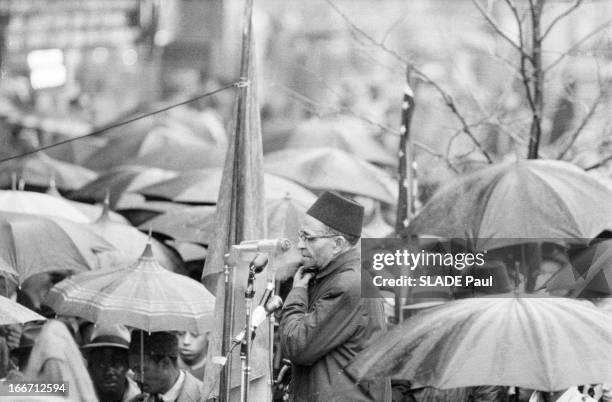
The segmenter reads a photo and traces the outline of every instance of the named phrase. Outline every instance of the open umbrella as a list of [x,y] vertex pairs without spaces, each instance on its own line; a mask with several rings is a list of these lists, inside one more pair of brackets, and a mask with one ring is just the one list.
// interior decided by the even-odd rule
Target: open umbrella
[[46,155],[40,152],[29,156],[4,162],[0,171],[0,188],[11,188],[13,174],[25,181],[26,186],[33,186],[37,188],[47,188],[51,179],[54,179],[57,187],[61,190],[72,190],[80,187],[92,180],[96,178],[97,174],[89,169],[73,164],[53,159]]
[[130,136],[114,137],[103,148],[99,150],[84,162],[85,166],[91,169],[98,170],[107,170],[120,165],[129,164],[138,164],[131,162],[137,157],[178,145],[188,148],[194,146],[207,145],[192,135],[182,135],[185,133],[172,133],[166,130],[153,129],[148,131],[130,133]]
[[207,144],[199,145],[192,146],[178,145],[170,145],[164,148],[158,149],[144,155],[139,156],[131,160],[132,164],[147,166],[170,170],[185,171],[218,167],[222,166],[225,158],[225,149],[217,146],[212,146]]
[[[104,213],[97,221],[90,225],[93,231],[106,240],[115,247],[116,251],[103,253],[98,256],[100,268],[118,266],[137,259],[148,241],[148,236],[131,226],[117,223],[112,221],[108,215]],[[166,246],[153,239],[150,242],[154,252],[158,256],[159,264],[170,271],[182,273],[186,272],[179,256]]]
[[67,201],[46,194],[28,191],[0,190],[0,211],[53,216],[70,220],[75,222],[88,223],[90,219]]
[[386,172],[363,160],[358,157],[343,151],[330,148],[314,148],[310,149],[290,149],[276,152],[266,155],[264,159],[266,172],[275,174],[294,181],[312,190],[334,190],[352,194],[364,196],[390,204],[394,204],[397,198],[387,184],[390,179]]
[[[116,209],[118,213],[125,217],[132,225],[137,226],[142,224],[157,216],[168,212],[181,210],[190,207],[184,204],[180,204],[169,201],[146,201],[144,195],[128,193],[130,197],[122,197],[119,201],[118,205]],[[132,197],[132,195],[137,196],[138,199]]]
[[59,283],[49,292],[46,301],[58,314],[75,315],[98,324],[114,324],[119,323],[151,332],[160,331],[185,331],[200,333],[212,330],[216,324],[213,313],[215,298],[202,284],[185,276],[173,273],[161,267],[154,258],[152,248],[149,243],[138,260],[128,265],[73,276]]
[[585,245],[604,230],[612,227],[612,191],[577,167],[567,162],[548,160],[521,160],[492,166],[475,172],[457,180],[439,190],[411,222],[408,229],[413,233],[429,234],[450,238],[468,238],[474,240],[474,247],[478,250],[488,249],[535,241]]
[[152,218],[139,226],[140,230],[146,230],[150,228],[153,232],[166,236],[179,242],[190,242],[204,245],[208,245],[215,235],[214,228],[214,222],[215,206],[200,206],[198,207],[189,207],[165,213]]
[[[52,158],[69,163],[80,165],[100,149],[104,147],[108,140],[107,138],[99,137],[85,137],[78,140],[65,143],[46,150],[45,153]],[[53,139],[48,142],[53,143],[57,143],[70,138],[62,135],[56,135]]]
[[97,253],[107,252],[114,249],[111,244],[91,231],[87,226],[59,218],[6,212],[0,212],[0,260],[5,261],[18,273],[17,278],[20,284],[33,275],[44,272],[61,271],[81,272],[96,268],[97,262]]
[[107,193],[110,198],[110,206],[114,209],[122,194],[129,192],[133,192],[141,188],[176,176],[177,172],[143,166],[123,165],[112,169],[102,174],[97,178],[71,193],[70,197],[74,199],[90,202],[99,202],[105,200]]
[[67,202],[78,210],[88,218],[90,222],[96,221],[103,213],[107,213],[113,222],[125,224],[129,225],[130,223],[126,218],[110,210],[109,202],[106,198],[102,205],[93,205],[76,201],[69,200],[65,198],[60,194],[52,181],[49,188],[45,193],[52,196]]
[[[182,209],[160,215],[139,226],[142,231],[150,227],[152,231],[169,237],[177,241],[191,242],[208,245],[217,233],[215,225],[215,208],[210,206],[201,206]],[[267,231],[269,238],[289,238],[297,241],[297,233],[301,226],[305,212],[310,205],[294,201],[290,197],[278,199],[266,200]]]
[[466,299],[450,302],[414,316],[379,338],[369,347],[356,356],[346,369],[355,379],[392,377],[442,389],[487,385],[514,386],[555,392],[579,384],[603,383],[612,378],[612,366],[605,351],[612,350],[612,314],[594,307],[591,303],[564,298],[534,297],[524,298],[508,295],[507,297]]
[[330,147],[348,152],[357,156],[369,162],[390,166],[397,166],[398,159],[383,147],[381,142],[376,140],[366,125],[360,120],[348,117],[340,117],[333,119],[323,119],[313,118],[300,123],[290,135],[286,137],[284,147],[288,149],[295,148],[309,148]]
[[34,321],[46,320],[44,317],[33,311],[3,296],[0,296],[0,325],[22,324],[27,322]]
[[[147,187],[141,188],[138,192],[147,197],[170,200],[177,202],[200,204],[214,204],[217,202],[221,181],[222,169],[204,169],[196,171],[186,172],[176,177]],[[281,172],[274,172],[274,174],[264,174],[264,187],[266,198],[274,198],[279,199],[289,195],[292,199],[305,204],[311,204],[316,198],[310,191],[290,180],[277,176]]]

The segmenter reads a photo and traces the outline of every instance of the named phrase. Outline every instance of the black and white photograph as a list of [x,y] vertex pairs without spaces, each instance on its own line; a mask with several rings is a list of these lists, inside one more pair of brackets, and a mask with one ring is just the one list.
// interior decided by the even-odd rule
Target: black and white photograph
[[612,0],[0,0],[0,401],[167,402],[612,402]]

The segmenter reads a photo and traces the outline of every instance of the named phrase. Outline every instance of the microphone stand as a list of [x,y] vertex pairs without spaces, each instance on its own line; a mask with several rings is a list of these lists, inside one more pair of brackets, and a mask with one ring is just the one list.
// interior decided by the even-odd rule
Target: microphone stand
[[242,341],[240,354],[242,370],[241,383],[241,402],[247,402],[248,400],[249,385],[250,369],[249,365],[251,344],[252,310],[253,299],[255,294],[254,286],[255,278],[255,267],[251,266],[249,270],[247,286],[245,292],[246,330],[244,338]]
[[[269,384],[270,396],[273,396],[274,386],[274,357],[273,353],[274,349],[274,343],[275,321],[275,312],[271,312],[268,317],[268,344]],[[275,291],[275,280],[273,275],[269,274],[267,287],[273,289],[270,295],[270,299],[274,295]]]

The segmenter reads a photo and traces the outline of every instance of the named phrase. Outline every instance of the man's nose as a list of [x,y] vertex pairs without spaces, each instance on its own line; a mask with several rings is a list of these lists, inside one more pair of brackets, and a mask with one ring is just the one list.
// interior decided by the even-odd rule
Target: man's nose
[[303,238],[298,237],[297,247],[300,249],[302,249],[306,248],[305,241],[301,239]]

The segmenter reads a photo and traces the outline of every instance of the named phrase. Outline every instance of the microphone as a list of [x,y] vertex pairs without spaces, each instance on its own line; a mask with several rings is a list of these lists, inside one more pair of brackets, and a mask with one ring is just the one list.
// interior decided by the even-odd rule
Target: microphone
[[259,253],[258,253],[249,264],[249,270],[251,270],[256,274],[261,273],[268,263],[268,258],[265,254]]
[[[254,338],[255,331],[260,324],[265,321],[266,317],[283,307],[283,301],[280,296],[274,295],[269,302],[265,305],[259,305],[254,309],[251,320],[252,325],[251,330],[252,335]],[[232,341],[235,343],[240,343],[244,340],[245,334],[245,330],[242,330]]]
[[289,239],[283,238],[277,239],[268,239],[243,241],[240,245],[234,245],[233,248],[240,251],[253,252],[283,252],[287,251],[292,247],[292,243]]

